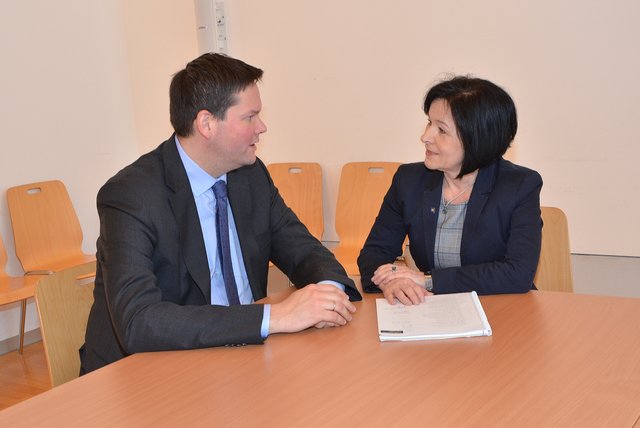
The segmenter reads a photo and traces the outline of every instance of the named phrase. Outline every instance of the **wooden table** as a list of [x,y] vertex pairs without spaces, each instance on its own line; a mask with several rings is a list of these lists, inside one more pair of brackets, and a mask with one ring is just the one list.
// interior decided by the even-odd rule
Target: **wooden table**
[[526,294],[481,297],[481,301],[494,331],[491,337],[412,342],[378,342],[374,295],[365,295],[365,301],[356,304],[358,310],[353,322],[345,327],[271,336],[263,346],[137,354],[0,412],[0,426],[135,426],[256,426],[299,427],[446,426],[479,426],[640,427],[640,299],[593,296],[538,291]]

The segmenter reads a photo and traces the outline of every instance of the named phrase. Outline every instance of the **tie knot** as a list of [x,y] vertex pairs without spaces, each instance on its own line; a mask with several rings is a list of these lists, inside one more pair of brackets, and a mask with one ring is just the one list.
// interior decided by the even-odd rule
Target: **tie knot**
[[227,197],[227,192],[226,185],[225,181],[221,180],[219,180],[212,187],[216,200],[222,199],[226,199]]

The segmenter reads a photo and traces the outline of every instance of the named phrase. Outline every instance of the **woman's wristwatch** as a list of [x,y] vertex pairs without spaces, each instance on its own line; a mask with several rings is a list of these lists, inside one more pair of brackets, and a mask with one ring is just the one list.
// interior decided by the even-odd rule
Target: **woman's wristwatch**
[[430,275],[425,274],[424,277],[424,287],[427,291],[432,292],[433,288],[432,276]]

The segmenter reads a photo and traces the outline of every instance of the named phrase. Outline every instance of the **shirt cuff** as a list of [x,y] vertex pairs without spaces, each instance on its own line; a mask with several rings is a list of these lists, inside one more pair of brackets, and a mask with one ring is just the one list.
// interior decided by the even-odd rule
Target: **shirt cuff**
[[[270,312],[271,306],[270,304],[264,304],[263,306],[264,310],[263,314],[263,318],[261,326],[261,335],[263,339],[266,339],[269,335]],[[345,286],[338,282],[330,280],[324,280],[319,282],[319,284],[327,284],[332,285],[338,288],[343,291],[345,290]]]
[[343,291],[345,291],[345,285],[342,284],[338,282],[330,280],[324,280],[317,283],[320,284],[329,284],[334,286],[338,288]]
[[263,307],[263,318],[261,326],[261,335],[263,339],[266,339],[269,335],[270,312],[271,306],[270,304],[269,304],[264,304]]

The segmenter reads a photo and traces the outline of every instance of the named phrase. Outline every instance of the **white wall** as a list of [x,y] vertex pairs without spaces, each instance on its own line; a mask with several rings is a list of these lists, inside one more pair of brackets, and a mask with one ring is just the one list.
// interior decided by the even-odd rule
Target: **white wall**
[[[149,148],[154,147],[170,135],[171,128],[168,122],[168,84],[171,74],[183,67],[185,62],[196,55],[194,5],[183,0],[150,1],[100,0],[89,2],[78,0],[33,0],[28,2],[3,2],[0,18],[0,53],[2,60],[2,75],[0,79],[0,120],[3,132],[0,164],[0,229],[9,257],[7,272],[21,276],[22,271],[15,257],[10,221],[4,191],[11,186],[48,179],[61,179],[67,186],[84,232],[83,251],[94,252],[99,227],[95,204],[96,191],[106,180]],[[0,306],[0,340],[17,335],[19,309],[17,305]],[[38,320],[32,302],[27,313],[27,331],[38,327]]]
[[269,129],[262,139],[259,155],[267,162],[314,160],[321,164],[325,173],[325,240],[337,240],[333,225],[340,166],[347,161],[365,160],[422,161],[424,152],[417,140],[424,124],[421,103],[425,90],[446,72],[469,73],[495,81],[511,92],[519,109],[520,129],[509,159],[538,170],[545,180],[541,203],[560,207],[569,214],[573,252],[640,256],[639,202],[640,176],[636,164],[640,150],[639,137],[633,126],[637,121],[640,93],[640,56],[637,49],[640,38],[640,3],[630,0],[595,1],[555,0],[434,1],[328,0],[320,2],[301,2],[293,0],[229,0],[228,14],[231,53],[266,70],[262,87],[265,120]]
[[[445,72],[472,73],[495,81],[510,90],[519,108],[521,127],[510,159],[539,170],[544,177],[543,204],[560,206],[569,214],[573,253],[640,255],[640,230],[637,219],[640,176],[634,164],[640,150],[634,126],[640,97],[640,58],[638,52],[640,4],[631,0],[542,1],[502,0],[445,2],[364,0],[309,2],[288,0],[226,0],[230,53],[266,70],[262,87],[265,119],[270,131],[263,136],[259,155],[267,162],[295,160],[319,161],[325,172],[325,240],[336,240],[333,219],[340,167],[346,162],[360,160],[421,161],[424,152],[417,139],[425,122],[420,107],[424,91]],[[0,161],[0,188],[60,177],[67,185],[85,233],[84,251],[94,251],[98,230],[94,195],[104,181],[143,152],[149,151],[169,135],[167,92],[171,75],[197,54],[194,11],[192,0],[63,0],[59,1],[4,2],[0,20],[0,52],[3,64],[0,85],[0,117],[3,133]],[[10,260],[8,272],[22,274],[15,257],[5,197],[0,197],[0,228]],[[0,340],[17,334],[16,307],[0,307]],[[31,306],[28,327],[38,326]]]
[[194,6],[192,0],[134,0],[122,0],[124,16],[127,54],[127,58],[130,74],[139,153],[145,153],[153,149],[169,137],[173,132],[169,119],[169,86],[172,75],[184,67],[187,63],[198,55]]
[[[9,257],[7,272],[19,276],[22,271],[15,257],[9,216],[6,205],[5,190],[13,185],[60,178],[67,186],[84,231],[83,250],[94,253],[98,227],[95,205],[95,195],[100,185],[117,169],[135,156],[135,136],[120,3],[116,1],[93,2],[90,7],[82,0],[34,1],[25,2],[4,2],[0,20],[0,51],[2,58],[2,75],[0,81],[0,117],[3,132],[0,162],[0,229]],[[0,311],[0,340],[18,333],[17,307],[1,306]],[[38,326],[34,306],[30,303],[27,319],[27,331]]]

